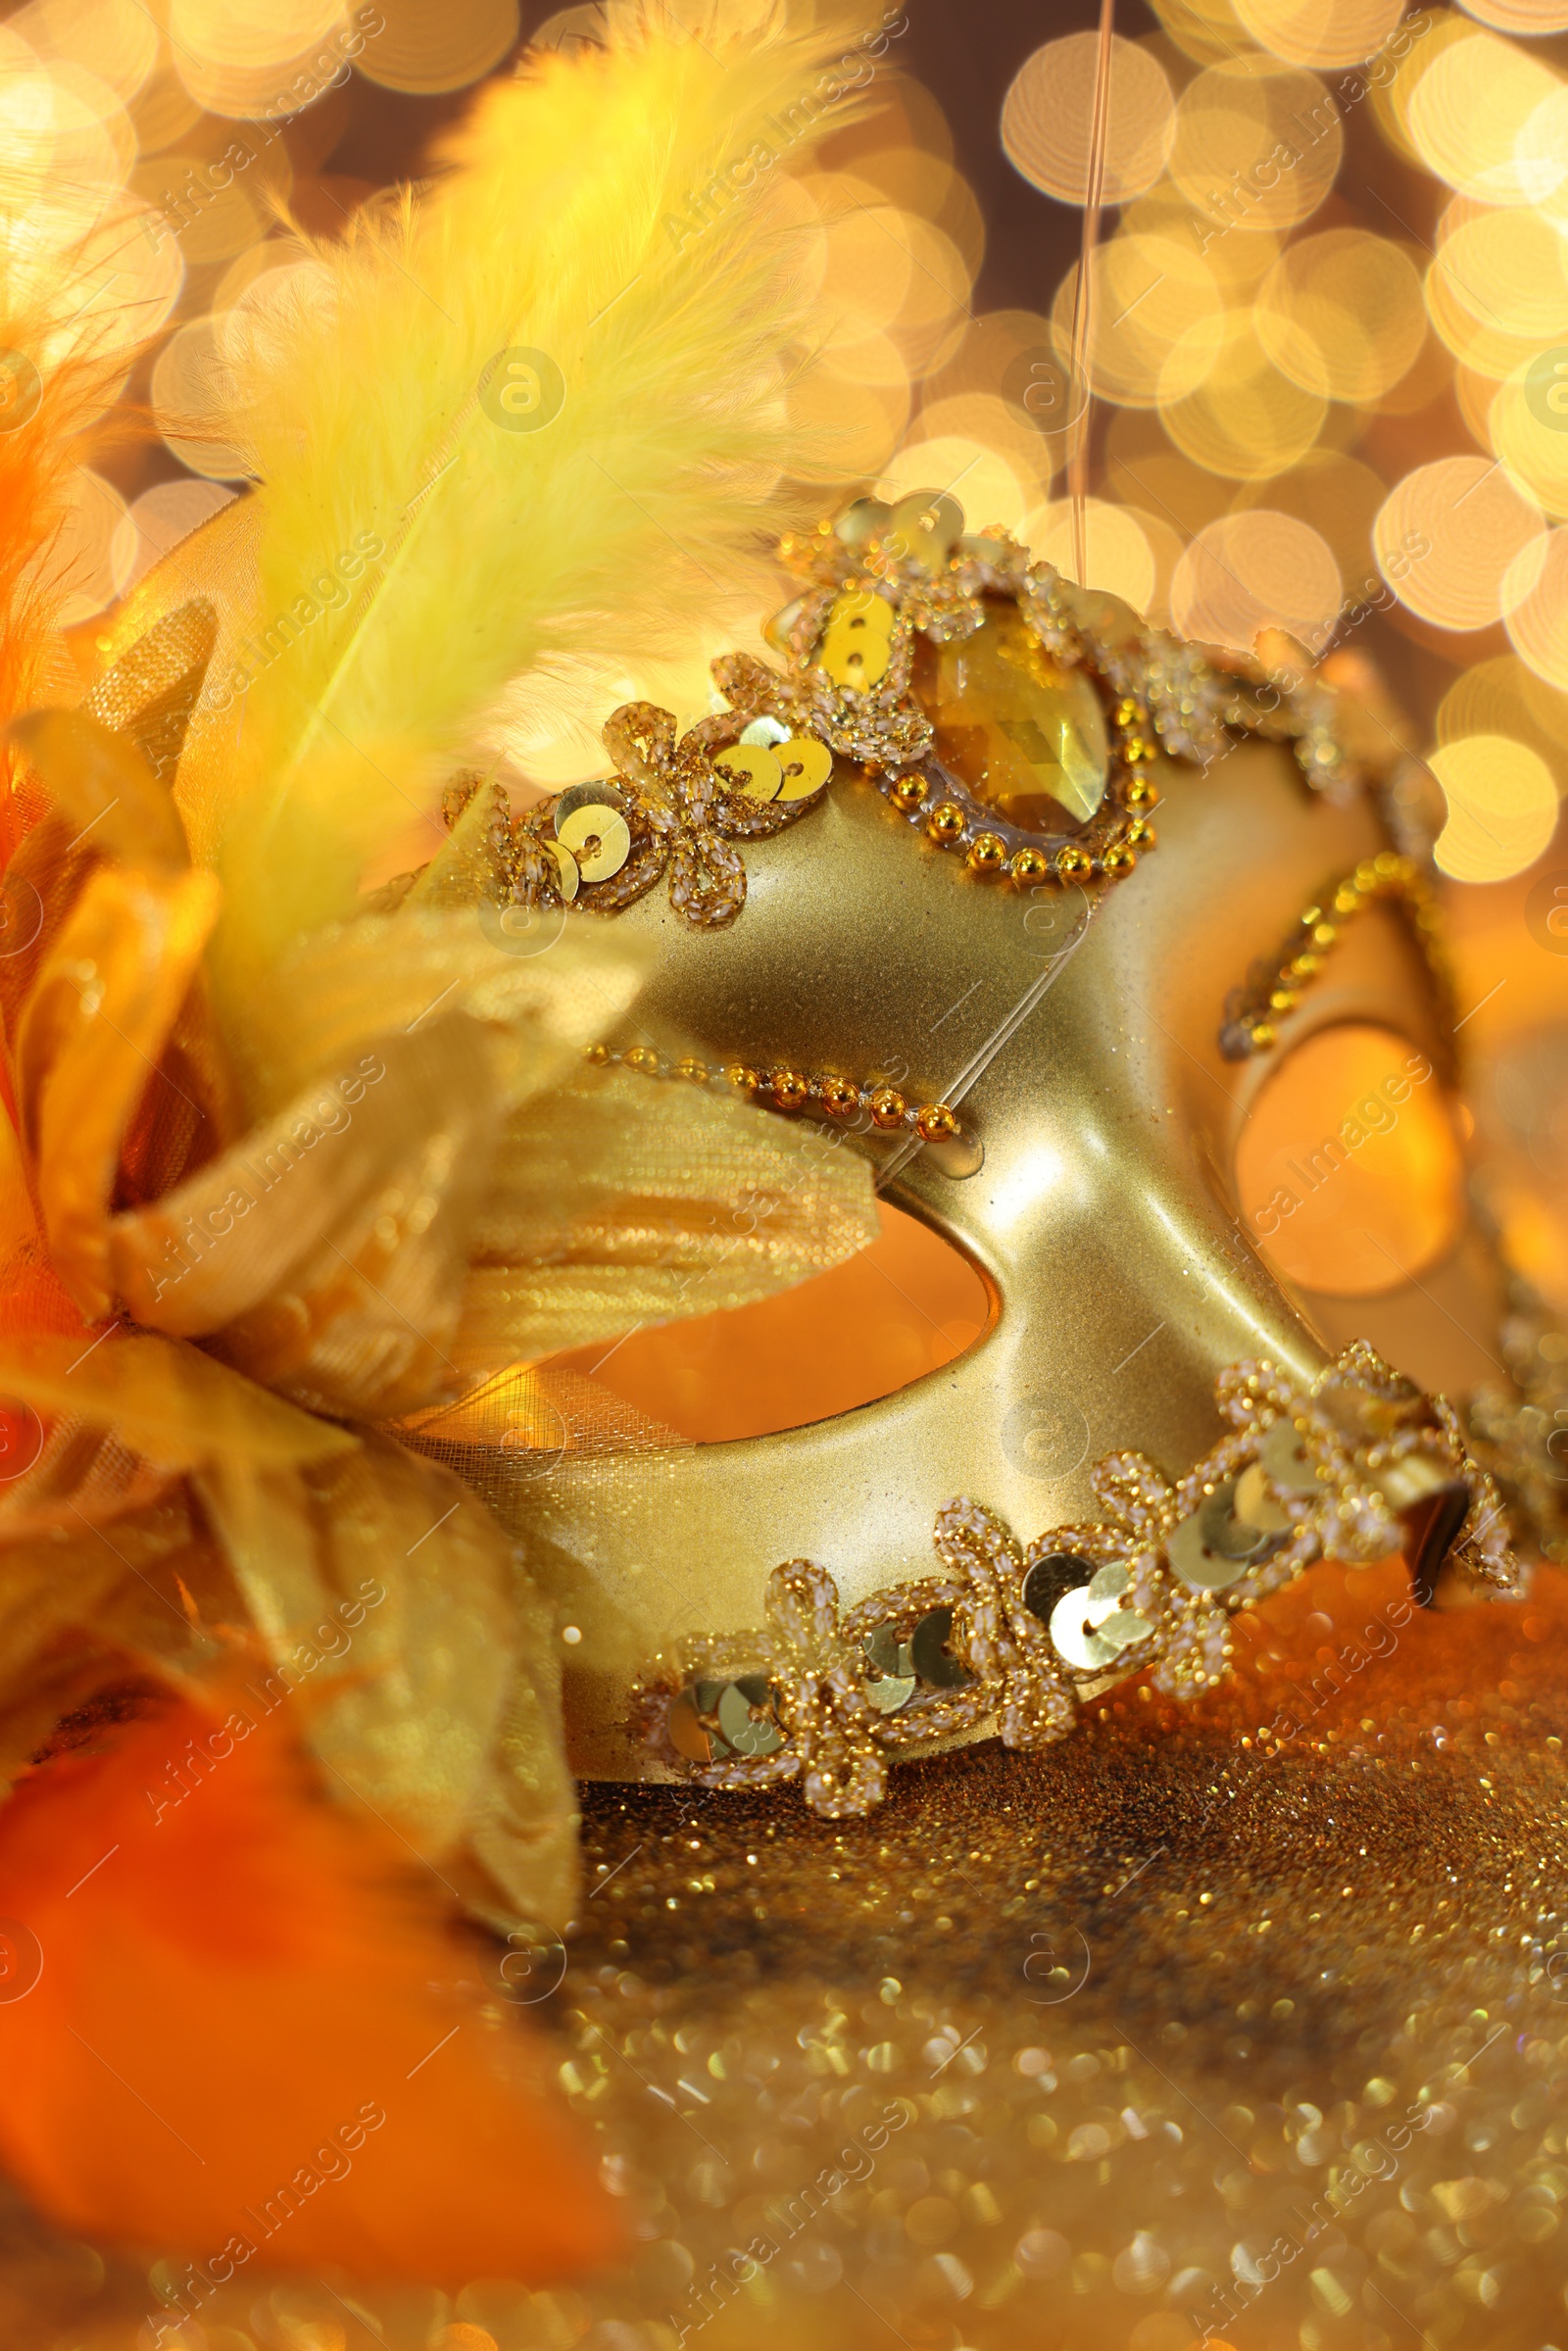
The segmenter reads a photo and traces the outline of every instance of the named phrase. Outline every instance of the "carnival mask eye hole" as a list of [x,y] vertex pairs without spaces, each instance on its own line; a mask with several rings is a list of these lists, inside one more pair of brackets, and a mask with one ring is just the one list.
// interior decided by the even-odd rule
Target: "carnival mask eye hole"
[[1455,1104],[1426,1053],[1391,1029],[1350,1023],[1320,1031],[1298,1046],[1259,1091],[1238,1144],[1236,1181],[1243,1224],[1276,1274],[1300,1290],[1328,1297],[1367,1298],[1397,1291],[1447,1255],[1463,1228],[1465,1168]]
[[638,1332],[609,1349],[601,1343],[553,1358],[551,1367],[584,1374],[647,1417],[699,1444],[751,1438],[816,1423],[892,1395],[949,1364],[977,1344],[995,1319],[994,1293],[964,1252],[919,1220],[883,1204],[881,1237],[859,1254],[789,1291],[726,1312],[696,1316]]

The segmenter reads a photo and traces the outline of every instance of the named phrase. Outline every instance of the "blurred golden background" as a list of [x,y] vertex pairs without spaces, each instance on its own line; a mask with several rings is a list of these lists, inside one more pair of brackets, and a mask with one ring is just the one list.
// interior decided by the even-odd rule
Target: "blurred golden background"
[[[1416,721],[1449,810],[1438,850],[1455,932],[1473,1107],[1495,1210],[1525,1270],[1568,1306],[1568,1216],[1558,1173],[1568,1133],[1568,858],[1555,842],[1568,751],[1568,0],[1485,0],[1414,10],[1384,0],[1122,0],[1113,36],[1099,239],[1080,286],[1098,44],[1093,6],[909,0],[856,56],[857,102],[810,167],[775,172],[773,212],[831,303],[825,347],[785,358],[786,392],[817,429],[817,480],[788,487],[805,513],[853,484],[951,490],[979,527],[1003,522],[1054,563],[1188,635],[1241,648],[1278,627],[1311,652],[1371,655]],[[524,68],[530,46],[593,40],[601,9],[476,0],[28,0],[0,20],[0,236],[42,290],[73,252],[75,291],[51,347],[125,355],[119,399],[154,428],[108,447],[79,478],[71,529],[51,559],[69,569],[75,657],[84,670],[107,615],[149,565],[245,484],[222,430],[224,351],[318,287],[309,247],[420,169],[431,138],[485,77]],[[513,785],[548,789],[598,771],[598,721],[634,690],[695,715],[709,701],[708,658],[724,644],[755,643],[761,613],[715,609],[712,639],[633,679],[613,660],[516,700],[502,744]],[[1086,491],[1080,563],[1069,493],[1073,465]],[[25,400],[25,379],[0,373],[0,397]]]

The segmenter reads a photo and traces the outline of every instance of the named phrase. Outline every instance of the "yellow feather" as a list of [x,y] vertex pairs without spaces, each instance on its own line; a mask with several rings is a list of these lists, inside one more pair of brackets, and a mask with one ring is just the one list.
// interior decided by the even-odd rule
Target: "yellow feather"
[[[219,958],[254,975],[291,936],[347,910],[366,860],[430,804],[432,778],[506,685],[532,667],[622,643],[633,658],[698,625],[759,550],[769,519],[765,488],[793,459],[779,356],[808,322],[809,297],[770,195],[784,165],[855,109],[841,66],[855,26],[713,0],[683,32],[657,0],[612,11],[610,47],[526,59],[523,78],[492,86],[446,148],[438,184],[318,255],[316,287],[234,354],[234,416],[260,475],[260,624],[294,616],[289,649],[233,685],[244,707],[219,856],[229,889]],[[548,354],[564,383],[561,411],[536,430],[480,395],[489,363],[517,346]],[[316,612],[312,588],[379,542],[347,605]]]

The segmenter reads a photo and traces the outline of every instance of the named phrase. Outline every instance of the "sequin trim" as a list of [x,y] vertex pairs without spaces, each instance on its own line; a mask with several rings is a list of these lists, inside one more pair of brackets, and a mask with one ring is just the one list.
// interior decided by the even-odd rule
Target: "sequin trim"
[[[892,1587],[846,1612],[828,1569],[800,1558],[775,1568],[767,1586],[765,1630],[688,1641],[654,1663],[637,1691],[641,1726],[651,1755],[711,1788],[757,1788],[799,1777],[811,1808],[829,1818],[864,1813],[885,1797],[888,1760],[900,1750],[990,1730],[1011,1748],[1047,1744],[1072,1730],[1082,1698],[1144,1669],[1166,1694],[1187,1698],[1221,1682],[1228,1668],[1230,1616],[1278,1590],[1319,1557],[1365,1565],[1400,1550],[1406,1533],[1386,1490],[1463,1486],[1470,1500],[1452,1554],[1482,1583],[1508,1593],[1520,1583],[1494,1483],[1466,1453],[1456,1420],[1444,1399],[1426,1397],[1358,1342],[1307,1387],[1260,1359],[1230,1365],[1215,1382],[1218,1409],[1233,1431],[1175,1484],[1141,1452],[1117,1451],[1097,1463],[1092,1483],[1103,1519],[1050,1529],[1025,1549],[995,1512],[962,1495],[939,1508],[932,1538],[944,1574]],[[1112,1568],[1128,1622],[1148,1629],[1121,1648],[1112,1666],[1073,1667],[1027,1592],[1032,1569],[1063,1559],[1083,1563],[1085,1592],[1099,1572]],[[1198,1585],[1172,1561],[1208,1501],[1256,1467],[1259,1516],[1278,1530],[1221,1590]],[[939,1653],[953,1670],[937,1684],[912,1671],[884,1701],[889,1676],[868,1648],[876,1635],[881,1660],[944,1610],[952,1614]],[[715,1729],[715,1697],[744,1682],[751,1688],[728,1712],[733,1738]]]

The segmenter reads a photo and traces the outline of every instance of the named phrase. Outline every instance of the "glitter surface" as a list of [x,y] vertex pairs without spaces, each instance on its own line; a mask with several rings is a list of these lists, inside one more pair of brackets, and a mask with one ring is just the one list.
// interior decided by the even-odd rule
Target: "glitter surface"
[[[1239,2346],[1536,2345],[1563,2328],[1568,1957],[1557,1959],[1563,1853],[1559,1586],[1529,1604],[1407,1618],[1398,1572],[1322,1569],[1257,1618],[1239,1689],[1188,1715],[1143,1691],[1120,1694],[1079,1739],[1033,1757],[989,1747],[898,1772],[886,1812],[867,1824],[818,1824],[796,1802],[602,1790],[589,1832],[602,1874],[574,1976],[574,2093],[606,2128],[651,2230],[644,2294],[605,2304],[658,2344],[699,2324],[711,2345],[1107,2346],[1181,2351],[1205,2329]],[[661,2313],[653,2282],[692,2274]]]
[[[895,1769],[888,1804],[868,1821],[819,1821],[798,1796],[608,1786],[587,1791],[588,1896],[565,1975],[468,1944],[498,2034],[513,2004],[556,2033],[562,2088],[601,2142],[605,2179],[624,2200],[637,2251],[617,2274],[553,2294],[488,2279],[421,2293],[236,2278],[173,2343],[191,2351],[665,2351],[700,2338],[706,2350],[1183,2351],[1203,2336],[1241,2351],[1539,2351],[1567,2337],[1568,2016],[1562,1663],[1568,1579],[1546,1572],[1530,1601],[1411,1615],[1398,1566],[1354,1572],[1322,1567],[1247,1618],[1237,1682],[1187,1709],[1134,1687],[1109,1699],[1074,1740],[1031,1756],[989,1745]],[[13,2215],[0,2267],[7,2344],[27,2351],[149,2351],[147,2271],[63,2244]]]

